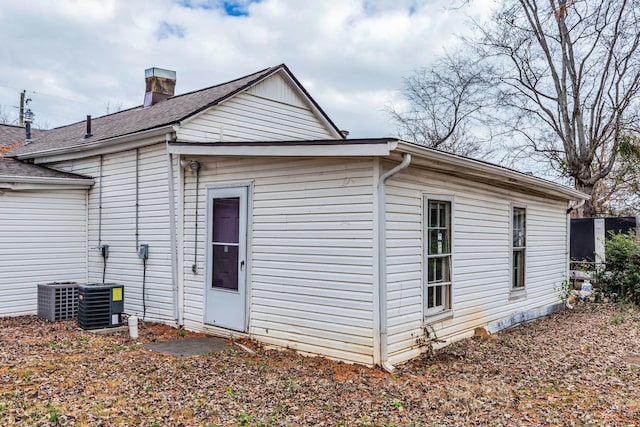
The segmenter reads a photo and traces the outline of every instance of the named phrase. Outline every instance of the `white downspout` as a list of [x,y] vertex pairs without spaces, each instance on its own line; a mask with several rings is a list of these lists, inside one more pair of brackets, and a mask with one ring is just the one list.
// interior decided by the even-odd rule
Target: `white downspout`
[[395,368],[388,361],[387,311],[386,274],[386,215],[385,184],[386,180],[400,171],[407,168],[411,162],[412,156],[405,152],[402,162],[379,177],[378,186],[378,253],[378,277],[379,309],[380,357],[380,363],[383,369],[389,372],[393,372]]
[[165,136],[165,140],[167,152],[168,189],[169,197],[170,248],[171,252],[171,273],[174,296],[173,306],[174,310],[174,317],[179,328],[183,325],[182,312],[179,302],[181,291],[178,284],[177,257],[177,244],[176,240],[177,236],[176,230],[175,207],[175,193],[174,178],[173,155],[170,153],[168,145],[172,138],[172,134],[168,132]]
[[567,209],[567,214],[569,214],[572,212],[570,211],[576,210],[580,208],[586,203],[587,199],[581,199],[581,201],[576,205]]

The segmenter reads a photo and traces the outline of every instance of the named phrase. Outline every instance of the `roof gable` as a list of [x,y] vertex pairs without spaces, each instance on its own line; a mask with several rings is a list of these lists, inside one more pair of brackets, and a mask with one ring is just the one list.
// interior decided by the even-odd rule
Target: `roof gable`
[[262,81],[247,90],[249,94],[260,97],[266,97],[266,98],[297,107],[304,108],[308,106],[299,95],[299,91],[296,91],[289,82],[285,80],[281,73],[276,73],[269,78]]
[[181,141],[204,142],[256,141],[263,140],[308,140],[342,138],[342,134],[286,69],[282,67],[259,81],[254,85],[225,99],[213,107],[208,108],[182,121],[176,131],[176,139]]

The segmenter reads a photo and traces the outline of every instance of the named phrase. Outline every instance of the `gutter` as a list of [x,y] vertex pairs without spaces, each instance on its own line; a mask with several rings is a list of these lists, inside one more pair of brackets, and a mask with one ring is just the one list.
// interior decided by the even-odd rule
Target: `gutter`
[[[469,171],[473,173],[466,173],[466,178],[484,179],[491,178],[523,188],[538,189],[547,195],[558,197],[564,200],[578,200],[590,197],[586,194],[574,189],[540,178],[522,173],[518,171],[503,167],[479,160],[463,157],[433,149],[428,149],[428,159],[430,163],[430,169],[434,171],[449,174],[453,171]],[[418,157],[425,157],[425,149],[406,142],[401,141],[397,149],[404,153],[410,153]],[[438,162],[450,167],[442,169],[438,168]]]
[[411,154],[405,152],[402,162],[380,176],[377,187],[378,193],[378,272],[379,316],[379,327],[380,363],[383,369],[391,373],[396,369],[388,362],[387,307],[386,257],[386,215],[385,184],[386,180],[400,171],[405,169],[410,165],[412,158]]
[[380,141],[356,143],[345,140],[339,141],[294,141],[274,142],[270,141],[264,142],[213,142],[209,141],[193,142],[173,142],[169,143],[168,149],[172,154],[187,155],[243,156],[263,156],[274,157],[278,156],[291,157],[304,156],[308,157],[373,156],[388,156],[398,146],[396,141]]
[[33,184],[54,185],[77,186],[81,186],[87,188],[91,187],[94,183],[94,179],[88,178],[58,178],[32,177],[4,176],[0,176],[0,183],[17,184]]
[[586,202],[588,200],[583,198],[578,204],[572,207],[569,207],[566,212],[568,214],[569,214],[574,210],[581,208]]
[[[96,155],[107,154],[124,150],[118,145],[138,141],[131,148],[135,148],[151,144],[143,139],[163,135],[169,130],[173,130],[173,125],[166,125],[161,127],[137,132],[133,133],[90,142],[84,142],[68,147],[38,151],[34,151],[15,155],[14,157],[21,160],[53,157],[68,154],[84,153],[93,150],[97,150],[97,152],[89,154]],[[81,157],[86,157],[89,155],[84,155]],[[41,162],[35,161],[36,164]]]
[[63,190],[89,190],[94,183],[93,179],[82,180],[84,179],[62,180],[53,182],[42,178],[30,179],[11,177],[0,177],[0,190],[5,191],[39,191],[56,189]]

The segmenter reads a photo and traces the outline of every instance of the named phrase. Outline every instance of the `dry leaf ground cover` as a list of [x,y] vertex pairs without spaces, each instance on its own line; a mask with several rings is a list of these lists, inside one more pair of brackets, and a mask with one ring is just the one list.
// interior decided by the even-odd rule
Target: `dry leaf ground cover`
[[292,425],[297,426],[522,425],[640,425],[640,313],[635,308],[605,304],[583,304],[574,309],[501,332],[488,339],[466,339],[437,351],[432,359],[419,359],[398,367],[395,373],[301,356],[289,351],[265,350],[244,341],[257,351],[252,355],[232,343],[224,352],[180,359],[145,349],[139,343],[181,338],[177,330],[157,325],[144,324],[138,343],[131,342],[124,333],[105,336],[78,330],[74,321],[52,323],[32,317],[0,318],[0,425],[35,426],[115,426],[122,425],[143,426]]

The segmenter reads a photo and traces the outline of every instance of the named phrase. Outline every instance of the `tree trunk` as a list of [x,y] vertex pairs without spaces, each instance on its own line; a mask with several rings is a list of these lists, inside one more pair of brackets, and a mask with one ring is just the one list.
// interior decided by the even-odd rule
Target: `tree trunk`
[[589,218],[598,216],[597,208],[594,202],[595,194],[595,185],[586,183],[576,179],[575,188],[578,190],[591,196],[592,198],[586,201],[584,205],[578,210],[578,216],[584,218]]

